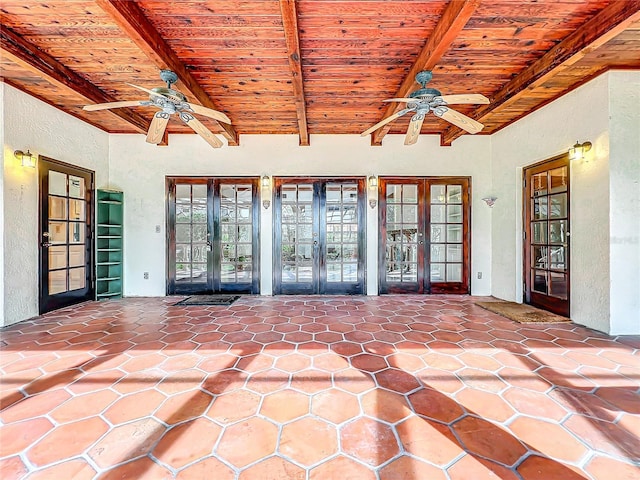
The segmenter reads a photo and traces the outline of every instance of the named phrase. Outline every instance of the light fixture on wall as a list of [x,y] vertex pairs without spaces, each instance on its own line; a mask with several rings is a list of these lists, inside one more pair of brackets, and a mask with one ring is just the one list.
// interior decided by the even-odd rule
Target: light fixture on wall
[[378,178],[372,175],[368,177],[368,188],[369,206],[374,209],[377,204],[378,186]]
[[261,190],[262,204],[265,209],[268,209],[271,203],[270,196],[271,198],[271,178],[267,175],[263,175],[261,179]]
[[497,199],[497,197],[493,196],[489,196],[481,199],[490,207],[493,207],[494,204]]
[[28,149],[26,153],[20,150],[14,151],[14,155],[17,159],[21,161],[22,166],[27,167],[35,168],[36,164],[36,160],[34,155],[29,152]]
[[577,141],[574,146],[569,149],[568,154],[570,160],[580,160],[584,158],[586,152],[590,151],[592,147],[592,143],[588,141],[581,144]]

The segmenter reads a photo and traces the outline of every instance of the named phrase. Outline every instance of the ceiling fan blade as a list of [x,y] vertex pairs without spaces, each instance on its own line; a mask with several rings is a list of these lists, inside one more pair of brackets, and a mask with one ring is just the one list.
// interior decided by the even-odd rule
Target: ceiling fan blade
[[414,109],[406,108],[395,113],[384,119],[363,132],[362,131],[361,136],[365,136],[373,132],[379,128],[407,113]]
[[231,124],[231,120],[223,113],[219,111],[208,108],[200,105],[188,103],[189,107],[193,112],[228,124]]
[[83,110],[88,111],[95,111],[114,108],[130,107],[137,106],[141,106],[148,105],[147,101],[139,100],[133,101],[123,101],[104,103],[91,105],[87,105],[83,106]]
[[480,132],[484,127],[484,125],[461,113],[447,107],[436,107],[433,111],[436,116],[440,117],[466,131],[472,134]]
[[150,95],[162,98],[168,98],[175,101],[180,103],[184,100],[176,96],[174,96],[168,93],[161,94],[137,85],[129,83],[127,83],[127,85],[147,93]]
[[460,94],[458,95],[444,95],[439,97],[435,97],[435,100],[439,98],[447,104],[489,104],[490,102],[488,98],[481,94]]
[[220,148],[223,144],[221,140],[220,140],[204,126],[201,122],[188,112],[180,112],[180,118],[191,128],[213,147],[216,148]]
[[416,102],[420,100],[415,98],[410,98],[406,97],[408,98],[392,98],[383,100],[383,102],[387,103],[390,102],[402,102],[406,103],[411,102]]
[[151,123],[146,139],[147,142],[153,144],[159,144],[162,140],[163,136],[169,120],[170,114],[163,111],[158,111],[154,116]]
[[425,117],[424,113],[419,113],[414,115],[410,121],[404,143],[406,145],[411,145],[416,143],[418,139]]

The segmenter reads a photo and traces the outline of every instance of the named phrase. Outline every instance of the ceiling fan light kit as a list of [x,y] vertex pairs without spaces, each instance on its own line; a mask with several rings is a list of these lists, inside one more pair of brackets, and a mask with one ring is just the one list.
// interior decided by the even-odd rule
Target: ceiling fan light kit
[[138,100],[113,102],[84,106],[83,110],[94,111],[115,108],[143,106],[151,106],[161,109],[153,116],[146,138],[147,143],[156,144],[161,143],[171,116],[177,114],[182,121],[214,148],[220,148],[224,143],[194,116],[201,115],[223,123],[231,124],[231,120],[222,112],[205,107],[200,105],[189,103],[186,96],[181,92],[172,88],[172,85],[178,81],[178,76],[172,70],[160,70],[160,78],[168,85],[164,87],[158,87],[150,89],[131,84],[127,84],[150,95],[148,100]]
[[450,108],[450,104],[488,104],[489,100],[484,96],[480,94],[442,95],[440,91],[434,88],[427,88],[426,84],[432,80],[432,71],[421,71],[416,76],[416,80],[422,87],[411,93],[405,98],[391,98],[383,101],[390,102],[407,103],[406,108],[402,109],[379,122],[363,132],[362,137],[372,133],[388,123],[410,112],[414,113],[411,119],[405,138],[404,145],[411,145],[416,143],[426,115],[431,111],[436,116],[472,134],[479,133],[485,126],[469,117]]

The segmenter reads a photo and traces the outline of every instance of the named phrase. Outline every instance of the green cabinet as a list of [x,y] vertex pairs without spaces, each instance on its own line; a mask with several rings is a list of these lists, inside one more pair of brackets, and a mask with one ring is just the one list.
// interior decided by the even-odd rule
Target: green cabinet
[[96,300],[122,297],[123,277],[123,192],[108,190],[97,190],[96,201],[96,284]]

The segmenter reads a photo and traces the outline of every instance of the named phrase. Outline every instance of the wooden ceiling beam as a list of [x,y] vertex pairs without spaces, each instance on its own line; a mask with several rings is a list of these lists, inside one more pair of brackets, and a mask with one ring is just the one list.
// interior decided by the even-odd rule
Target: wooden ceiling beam
[[[576,63],[589,53],[603,45],[626,29],[627,27],[640,19],[640,0],[625,0],[612,2],[579,28],[553,47],[549,51],[506,84],[499,92],[492,96],[491,103],[478,109],[471,117],[481,122],[486,119],[498,108],[515,102],[529,91],[539,87],[551,78]],[[448,145],[465,132],[457,127],[451,126],[446,129],[441,136],[441,145]]]
[[[432,70],[447,51],[471,17],[480,3],[480,0],[451,0],[446,7],[433,31],[401,85],[394,97],[406,97],[415,85],[415,75],[422,70]],[[388,124],[372,133],[371,141],[372,145],[380,146],[384,137],[390,130],[392,124]],[[401,109],[404,104],[396,103],[390,103],[381,119],[389,117]]]
[[[102,103],[117,101],[117,99],[106,93],[61,63],[53,57],[44,52],[7,27],[3,27],[0,31],[0,48],[5,56],[16,63],[44,78],[55,85],[70,89],[89,102]],[[137,130],[142,133],[146,133],[150,122],[140,115],[127,108],[121,108],[108,111],[129,123]]]
[[[136,2],[125,0],[94,0],[102,8],[159,69],[169,69],[175,72],[187,91],[202,105],[208,108],[219,110],[213,101],[193,77],[190,72],[144,14]],[[228,140],[228,144],[234,146],[239,145],[239,137],[233,126],[220,121],[221,134]]]
[[302,146],[309,146],[309,139],[306,110],[306,105],[301,64],[301,54],[299,42],[299,33],[295,0],[280,0],[280,4],[287,48],[287,55],[293,87],[299,134],[299,144]]

